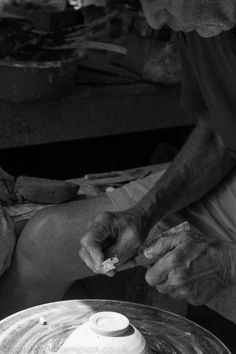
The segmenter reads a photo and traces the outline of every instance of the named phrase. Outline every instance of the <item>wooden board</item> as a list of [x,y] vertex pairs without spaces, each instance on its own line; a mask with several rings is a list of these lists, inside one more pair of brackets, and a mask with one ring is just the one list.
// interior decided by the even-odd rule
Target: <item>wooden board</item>
[[[140,330],[146,338],[150,344],[154,354],[230,354],[229,350],[215,337],[209,332],[194,323],[174,314],[158,309],[142,305],[124,302],[105,300],[72,300],[43,305],[28,309],[18,313],[5,319],[0,322],[0,353],[8,354],[48,354],[57,351],[71,332],[81,324],[87,321],[92,314],[101,311],[114,311],[119,312],[127,316],[132,324]],[[48,324],[43,325],[39,318],[43,316]]]

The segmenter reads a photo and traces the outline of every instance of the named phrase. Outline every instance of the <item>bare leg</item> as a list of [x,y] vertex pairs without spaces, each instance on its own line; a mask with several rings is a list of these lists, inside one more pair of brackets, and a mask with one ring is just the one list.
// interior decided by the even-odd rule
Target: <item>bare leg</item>
[[0,317],[2,318],[8,315],[25,308],[44,303],[61,300],[65,293],[75,280],[87,277],[94,274],[82,261],[78,255],[80,240],[86,228],[89,221],[100,212],[107,210],[111,211],[115,209],[111,202],[105,194],[104,196],[68,203],[58,206],[45,209],[37,213],[26,225],[19,238],[14,255],[11,267],[0,280]]

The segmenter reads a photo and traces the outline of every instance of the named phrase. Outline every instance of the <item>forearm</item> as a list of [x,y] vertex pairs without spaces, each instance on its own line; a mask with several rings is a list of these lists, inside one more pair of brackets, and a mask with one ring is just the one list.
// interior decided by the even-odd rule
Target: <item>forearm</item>
[[138,212],[145,216],[145,220],[149,228],[161,219],[180,210],[190,204],[199,199],[217,186],[227,173],[232,169],[236,162],[226,153],[224,145],[220,137],[218,137],[208,124],[206,120],[201,120],[198,124],[185,144],[167,171],[157,183],[134,208]]

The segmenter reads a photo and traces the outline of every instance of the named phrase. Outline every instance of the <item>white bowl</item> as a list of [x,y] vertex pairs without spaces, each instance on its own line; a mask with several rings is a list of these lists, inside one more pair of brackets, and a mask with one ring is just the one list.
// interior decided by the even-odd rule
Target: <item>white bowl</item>
[[90,317],[89,321],[80,326],[69,336],[57,353],[64,354],[98,354],[102,353],[111,354],[152,354],[145,339],[139,331],[129,323],[128,318],[121,314],[114,312],[99,312]]

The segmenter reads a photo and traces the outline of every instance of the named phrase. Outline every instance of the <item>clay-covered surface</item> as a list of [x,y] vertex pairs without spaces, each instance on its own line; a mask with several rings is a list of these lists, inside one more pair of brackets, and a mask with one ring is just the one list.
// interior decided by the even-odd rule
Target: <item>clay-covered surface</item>
[[23,354],[48,354],[53,352],[57,352],[60,347],[73,330],[86,321],[94,313],[100,311],[117,311],[127,316],[132,324],[140,330],[149,342],[154,354],[224,354],[231,353],[227,349],[219,340],[206,330],[191,322],[181,317],[165,311],[147,306],[124,302],[105,300],[71,300],[43,305],[28,309],[11,316],[5,319],[0,322],[0,353]]

